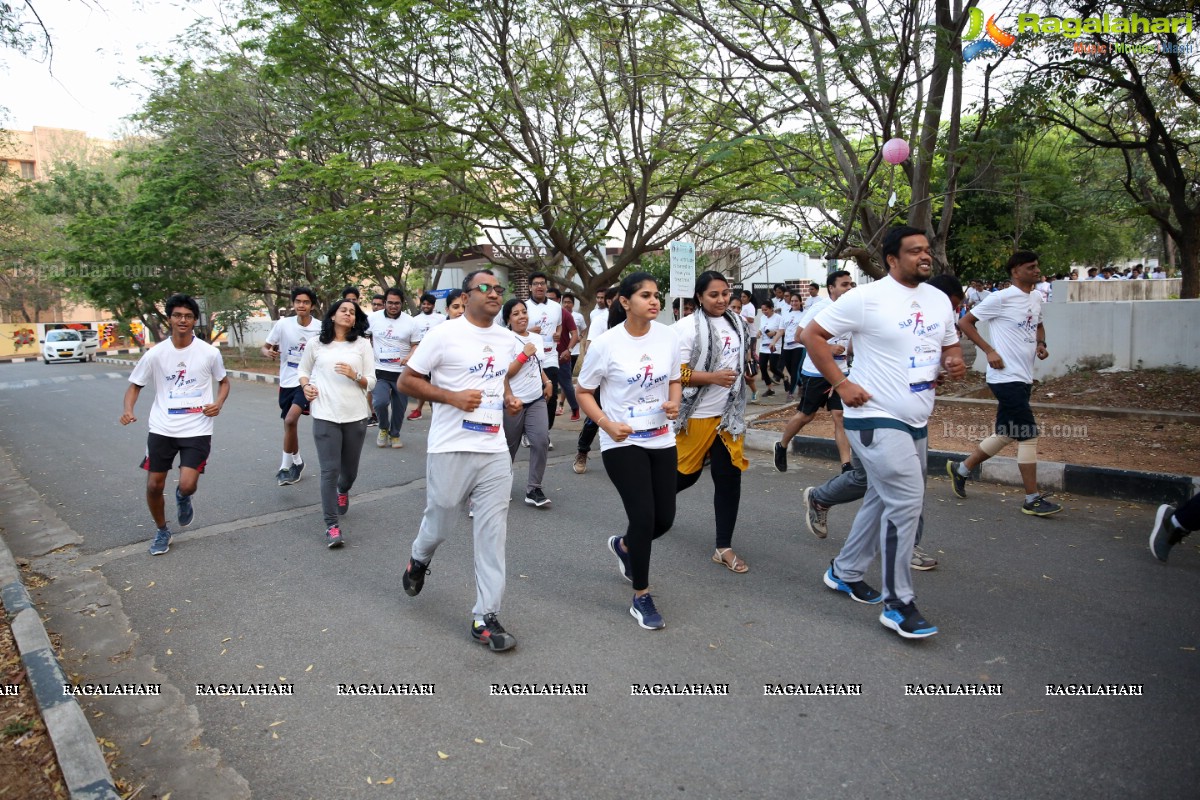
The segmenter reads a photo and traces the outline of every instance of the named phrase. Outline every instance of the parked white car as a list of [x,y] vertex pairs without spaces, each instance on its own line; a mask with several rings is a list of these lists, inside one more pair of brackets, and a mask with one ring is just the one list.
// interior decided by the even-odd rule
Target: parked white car
[[98,350],[98,340],[94,338],[85,339],[78,330],[64,329],[55,329],[47,332],[45,339],[41,340],[43,363],[48,364],[55,362],[76,360],[82,362],[93,359]]

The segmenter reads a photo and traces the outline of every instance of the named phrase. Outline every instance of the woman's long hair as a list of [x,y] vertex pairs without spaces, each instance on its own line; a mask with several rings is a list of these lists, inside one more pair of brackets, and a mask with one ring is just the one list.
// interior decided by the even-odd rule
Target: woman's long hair
[[368,327],[368,318],[357,303],[347,299],[343,299],[332,304],[323,318],[319,340],[323,344],[328,344],[334,341],[335,336],[333,318],[341,306],[348,303],[354,307],[355,315],[355,321],[346,335],[346,341],[354,341],[361,335],[365,335]]

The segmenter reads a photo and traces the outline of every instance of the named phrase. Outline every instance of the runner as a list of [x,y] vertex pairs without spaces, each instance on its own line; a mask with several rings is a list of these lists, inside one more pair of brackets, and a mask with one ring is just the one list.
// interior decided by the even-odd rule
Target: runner
[[[825,585],[865,604],[885,603],[879,622],[906,638],[925,638],[938,632],[917,610],[911,578],[911,556],[922,513],[927,454],[927,426],[940,364],[954,379],[966,374],[954,327],[954,312],[945,294],[922,284],[931,276],[932,264],[928,239],[920,230],[906,226],[888,230],[882,249],[890,274],[845,296],[821,310],[801,335],[815,365],[839,394],[845,407],[845,425],[853,451],[867,471],[868,490],[843,548],[823,576]],[[832,354],[829,338],[852,334],[856,353],[852,379],[843,375]],[[878,553],[882,553],[883,596],[864,581],[865,571]]]
[[[568,351],[569,362],[563,362],[560,366],[564,373],[564,393],[568,384],[572,384],[574,372],[576,365],[581,353],[581,343],[585,337],[588,326],[584,316],[580,311],[576,310],[576,298],[574,294],[568,292],[563,295],[562,302],[565,317],[570,316],[574,321],[578,334],[574,344]],[[572,409],[571,421],[580,421],[580,413],[577,402],[573,403],[568,402]],[[572,386],[570,400],[574,400],[574,391]],[[558,411],[562,412],[562,401],[560,400]]]
[[[834,437],[843,471],[850,469],[851,449],[843,427],[843,411],[840,399],[806,354],[800,369],[800,391],[797,412],[788,420],[780,440],[774,445],[774,466],[780,472],[787,472],[787,453],[792,439],[813,419],[821,408],[829,409],[834,425]],[[836,271],[827,277],[828,298],[816,297],[808,310],[804,312],[796,326],[801,331],[824,308],[850,290],[851,278],[848,271]],[[850,338],[845,336],[831,339],[829,345],[840,370],[844,376],[849,373],[849,359]]]
[[341,297],[343,300],[350,299],[357,307],[361,300],[361,292],[356,286],[348,285],[341,291]]
[[771,303],[763,303],[762,308],[762,320],[759,325],[759,344],[758,355],[761,373],[766,385],[765,397],[773,396],[776,392],[771,388],[774,382],[784,383],[784,378],[780,372],[779,364],[778,341],[783,335],[783,317],[775,311]]
[[706,271],[695,279],[695,300],[701,310],[677,326],[683,389],[676,440],[678,454],[677,493],[687,489],[699,480],[705,461],[709,462],[714,489],[714,514],[716,526],[715,551],[711,560],[738,574],[749,572],[749,566],[731,548],[740,502],[742,473],[750,464],[744,456],[746,389],[745,375],[747,362],[751,358],[748,333],[740,317],[727,308],[732,293],[728,282],[720,272]]
[[[729,307],[731,311],[742,319],[746,327],[749,351],[752,354],[756,354],[757,329],[752,312],[748,321],[743,311],[743,301],[735,296],[730,299]],[[747,365],[747,370],[745,374],[745,380],[750,393],[750,401],[757,401],[757,394],[755,377],[758,371],[756,356],[752,355]],[[747,293],[741,292],[744,297]]]
[[[558,385],[562,390],[562,397],[558,398],[557,405],[552,408],[551,418],[563,413],[563,399],[572,410],[572,420],[579,420],[579,410],[573,385],[570,355],[572,348],[578,348],[580,333],[575,320],[563,300],[562,294],[557,288],[549,287],[546,295],[561,306],[562,312],[561,334],[556,341],[557,358],[555,362],[558,370]],[[574,298],[572,295],[572,308]]]
[[548,296],[549,278],[544,272],[537,272],[529,275],[530,297],[525,301],[529,317],[529,333],[539,334],[543,341],[542,361],[544,370],[554,385],[554,392],[551,397],[548,406],[549,428],[553,428],[558,395],[559,371],[556,353],[558,340],[564,334],[562,309],[560,304]]
[[805,314],[802,297],[797,293],[788,298],[790,307],[782,316],[783,332],[781,339],[781,360],[787,376],[785,383],[787,403],[796,400],[795,394],[800,382],[801,365],[805,355],[803,346],[800,342],[801,322]]
[[[615,286],[596,292],[597,309],[592,312],[591,322],[588,328],[588,343],[587,350],[590,351],[592,342],[607,331],[610,313],[618,295],[619,288]],[[584,415],[583,422],[577,441],[577,452],[572,468],[577,475],[587,473],[587,459],[599,428],[591,418]],[[603,309],[599,308],[603,304]]]
[[447,320],[456,319],[464,314],[466,306],[466,300],[463,290],[459,288],[454,288],[448,293],[446,299],[446,316]]
[[386,302],[386,295],[381,293],[375,293],[371,300],[371,313],[382,311],[384,309]]
[[[434,327],[445,321],[448,317],[440,313],[435,312],[436,298],[432,293],[427,292],[421,295],[419,306],[420,313],[413,318],[416,329],[416,341],[420,342],[428,333]],[[407,416],[407,420],[415,420],[421,418],[424,405],[424,400],[418,400],[417,407]],[[449,301],[447,306],[449,310]]]
[[[965,487],[971,471],[1015,440],[1017,444],[1017,464],[1025,491],[1022,513],[1036,516],[1047,516],[1060,512],[1062,507],[1037,490],[1037,425],[1030,405],[1034,358],[1048,358],[1045,330],[1042,323],[1042,295],[1034,289],[1041,278],[1037,253],[1019,250],[1006,262],[1012,285],[987,297],[959,320],[959,328],[986,356],[988,364],[986,379],[988,387],[998,402],[994,434],[980,442],[973,453],[961,462],[947,461],[946,467],[955,495],[966,499]],[[977,321],[988,321],[994,347],[977,331]]]
[[409,399],[397,389],[397,382],[417,341],[417,331],[412,316],[403,312],[404,302],[403,291],[397,287],[390,287],[385,294],[384,308],[368,315],[368,328],[375,360],[374,370],[376,379],[371,398],[372,406],[380,427],[377,437],[377,447],[398,449],[404,447],[399,435]]
[[513,415],[521,409],[518,399],[504,396],[505,375],[519,347],[511,332],[493,323],[501,310],[504,289],[488,269],[469,273],[462,286],[467,295],[465,316],[432,329],[410,360],[399,387],[408,396],[429,400],[433,406],[427,450],[427,497],[424,515],[401,581],[405,592],[414,597],[422,591],[431,558],[452,529],[463,504],[470,500],[475,510],[473,523],[477,598],[473,611],[472,637],[495,652],[514,648],[517,640],[497,620],[505,587],[505,547],[513,468],[502,432],[505,407]]
[[548,416],[543,413],[543,405],[552,392],[552,387],[541,366],[541,339],[528,334],[528,315],[525,305],[514,297],[506,302],[502,310],[503,323],[514,333],[519,342],[514,358],[507,371],[508,394],[514,395],[521,405],[516,415],[505,415],[504,429],[510,457],[514,462],[523,438],[528,442],[529,458],[527,486],[524,500],[526,504],[539,508],[549,507],[551,503],[541,488],[546,464],[549,439]]
[[368,324],[367,317],[352,299],[346,298],[334,304],[324,316],[319,337],[306,348],[299,369],[299,379],[305,395],[310,400],[313,419],[313,434],[321,469],[320,491],[326,543],[329,548],[341,547],[344,539],[337,517],[348,512],[350,491],[357,477],[370,409],[369,394],[376,383],[372,347],[366,336]]
[[[670,422],[678,416],[681,397],[679,347],[673,332],[655,321],[661,308],[656,280],[646,272],[636,272],[623,279],[616,297],[618,304],[610,307],[610,329],[594,340],[579,377],[579,400],[584,413],[601,428],[601,451],[605,469],[621,497],[628,519],[626,535],[609,537],[607,545],[617,558],[622,575],[633,584],[634,592],[630,613],[642,628],[652,630],[666,627],[649,591],[649,570],[652,542],[671,528],[675,517],[677,481],[675,435]],[[612,411],[612,419],[601,409],[601,405]]]
[[301,416],[310,413],[309,404],[301,389],[297,370],[307,342],[319,335],[322,323],[311,315],[316,303],[316,295],[310,287],[297,287],[290,292],[294,316],[279,319],[272,328],[262,349],[263,356],[280,361],[278,400],[284,422],[284,432],[282,461],[276,476],[279,486],[294,484],[300,480],[304,464],[299,452],[298,422]]
[[[143,354],[130,375],[120,423],[126,425],[137,421],[134,408],[141,391],[149,383],[154,383],[155,397],[150,413],[146,455],[141,465],[147,472],[146,495],[147,505],[156,526],[156,534],[148,550],[152,556],[168,553],[172,534],[166,523],[163,494],[167,476],[178,454],[181,471],[175,492],[178,528],[187,527],[194,519],[193,495],[211,449],[213,418],[219,414],[229,394],[230,387],[220,350],[194,336],[193,330],[199,315],[199,306],[191,296],[176,293],[166,301],[165,312],[169,321],[171,337],[155,345]],[[217,387],[215,402],[213,396],[214,381]]]

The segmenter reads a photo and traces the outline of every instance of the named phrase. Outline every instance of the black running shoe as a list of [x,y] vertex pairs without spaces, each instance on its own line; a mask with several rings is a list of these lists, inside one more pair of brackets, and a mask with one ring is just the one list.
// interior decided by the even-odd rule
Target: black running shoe
[[964,499],[967,497],[965,489],[967,478],[962,477],[957,470],[959,462],[954,462],[947,459],[946,466],[947,473],[952,482],[952,488],[955,495],[960,498]]
[[414,597],[418,595],[423,588],[426,575],[429,570],[429,565],[410,558],[407,566],[402,576],[402,585],[406,594]]
[[780,442],[774,443],[774,465],[777,471],[784,473],[787,471],[787,448]]
[[547,498],[541,488],[534,488],[525,495],[524,502],[529,505],[539,508],[550,506],[553,502]]
[[473,638],[496,652],[504,651],[515,647],[517,642],[514,636],[506,631],[499,622],[495,613],[484,615],[484,622],[474,622],[471,630]]
[[1062,511],[1062,506],[1047,499],[1046,495],[1038,495],[1034,500],[1023,503],[1022,508],[1022,512],[1029,515],[1040,516],[1048,516]]
[[278,472],[276,477],[279,486],[285,486],[290,484],[290,468],[281,468]]
[[926,638],[938,633],[937,627],[927,622],[918,610],[912,601],[906,604],[884,609],[880,617],[881,624],[893,630],[903,637],[911,639]]
[[863,581],[847,582],[836,576],[833,570],[833,559],[823,578],[825,585],[834,590],[845,593],[858,602],[866,604],[879,604],[882,600],[882,594]]
[[177,505],[177,525],[181,528],[186,527],[191,524],[194,518],[194,509],[191,495],[184,496],[177,486],[175,494]]
[[293,484],[298,483],[301,478],[301,475],[304,468],[304,463],[293,464],[289,470],[288,483]]

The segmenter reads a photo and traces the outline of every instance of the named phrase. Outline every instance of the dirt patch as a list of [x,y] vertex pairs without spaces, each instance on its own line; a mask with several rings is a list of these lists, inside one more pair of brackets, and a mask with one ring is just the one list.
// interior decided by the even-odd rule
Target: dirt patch
[[[1194,475],[1200,472],[1200,425],[1178,422],[1164,423],[1039,410],[1035,414],[1041,430],[1038,442],[1040,460],[1154,472]],[[1101,406],[1200,413],[1200,372],[1184,370],[1143,370],[1127,373],[1080,372],[1047,381],[1034,388],[1035,402]],[[937,403],[929,424],[930,448],[965,453],[972,451],[977,443],[991,433],[995,417],[994,405],[964,407],[957,404]],[[754,428],[781,430],[795,406],[773,411],[755,421]],[[829,415],[821,414],[802,431],[802,435],[832,438],[833,428]],[[943,387],[948,395],[982,390],[969,380]],[[1015,456],[1012,446],[1001,455]]]
[[0,692],[0,774],[4,777],[0,789],[0,800],[41,800],[65,798],[69,796],[48,734],[7,622],[0,620],[0,687],[19,686],[16,696]]

